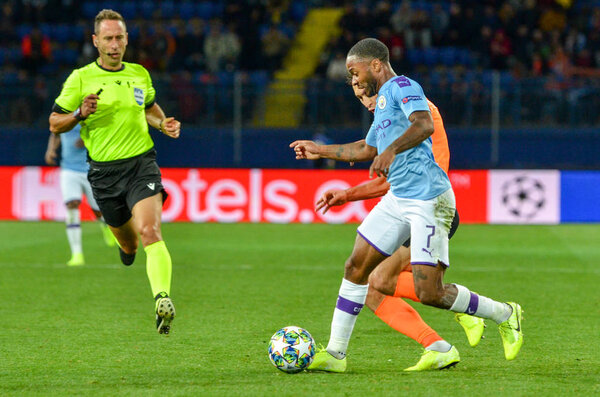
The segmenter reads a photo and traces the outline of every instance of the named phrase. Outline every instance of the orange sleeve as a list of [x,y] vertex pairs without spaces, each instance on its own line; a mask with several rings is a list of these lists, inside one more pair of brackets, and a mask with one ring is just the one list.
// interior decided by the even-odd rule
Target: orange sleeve
[[447,136],[441,115],[437,107],[432,102],[428,100],[428,104],[430,109],[434,125],[434,131],[431,136],[432,140],[432,149],[435,161],[446,173],[448,173],[450,156]]
[[347,197],[348,201],[356,201],[363,200],[380,197],[386,194],[390,187],[390,185],[385,177],[378,177],[363,184],[346,189]]

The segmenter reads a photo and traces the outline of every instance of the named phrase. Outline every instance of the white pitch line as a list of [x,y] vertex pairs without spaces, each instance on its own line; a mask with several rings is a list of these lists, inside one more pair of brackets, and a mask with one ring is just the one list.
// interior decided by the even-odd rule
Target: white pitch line
[[126,266],[119,264],[88,264],[80,266],[67,266],[66,264],[58,263],[6,263],[0,263],[0,268],[4,267],[5,268],[41,268],[64,269],[114,269],[123,268]]

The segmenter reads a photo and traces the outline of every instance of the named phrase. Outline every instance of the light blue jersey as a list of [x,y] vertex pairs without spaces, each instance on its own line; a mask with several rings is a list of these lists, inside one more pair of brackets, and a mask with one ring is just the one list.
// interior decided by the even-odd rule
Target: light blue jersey
[[78,123],[73,129],[60,135],[61,141],[61,160],[60,164],[61,168],[68,169],[74,171],[88,173],[87,152],[81,141],[79,143],[82,147],[77,147],[77,142],[80,141],[80,133],[81,127]]
[[[378,154],[382,153],[386,148],[406,131],[410,125],[409,116],[416,111],[430,111],[427,100],[421,87],[418,83],[404,76],[397,76],[387,81],[379,90],[373,123],[366,137],[366,144],[377,148]],[[431,147],[431,137],[415,147],[397,154],[390,168],[387,179],[391,186],[391,191],[396,197],[412,199],[428,200],[438,196],[451,187],[449,180],[446,174],[435,162]]]

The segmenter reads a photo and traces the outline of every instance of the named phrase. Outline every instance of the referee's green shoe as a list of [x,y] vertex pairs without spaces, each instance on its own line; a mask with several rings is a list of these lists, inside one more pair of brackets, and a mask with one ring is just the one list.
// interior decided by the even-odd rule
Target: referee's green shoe
[[342,373],[346,371],[346,357],[340,360],[331,355],[326,349],[321,346],[317,351],[315,355],[311,364],[307,368],[308,371],[320,371]]

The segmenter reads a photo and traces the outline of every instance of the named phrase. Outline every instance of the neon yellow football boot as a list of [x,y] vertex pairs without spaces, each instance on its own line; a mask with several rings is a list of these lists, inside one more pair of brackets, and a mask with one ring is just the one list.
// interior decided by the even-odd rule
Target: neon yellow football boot
[[326,349],[320,346],[317,351],[315,355],[311,364],[307,368],[308,371],[320,371],[342,373],[346,371],[347,362],[346,361],[346,357],[340,360],[331,355]]
[[477,346],[483,337],[484,328],[486,327],[484,320],[481,318],[469,315],[465,313],[455,313],[455,319],[463,328],[465,332],[470,345],[473,347]]
[[68,266],[81,266],[85,264],[84,256],[83,253],[74,253],[71,258],[67,263]]
[[502,339],[506,360],[513,360],[517,355],[523,343],[523,334],[521,326],[522,318],[522,309],[519,304],[512,302],[506,302],[512,309],[512,315],[506,320],[498,325],[499,331]]
[[460,362],[460,356],[458,351],[453,345],[448,352],[442,352],[427,350],[425,350],[417,364],[411,367],[404,369],[404,371],[414,372],[432,370],[439,370],[449,368]]

